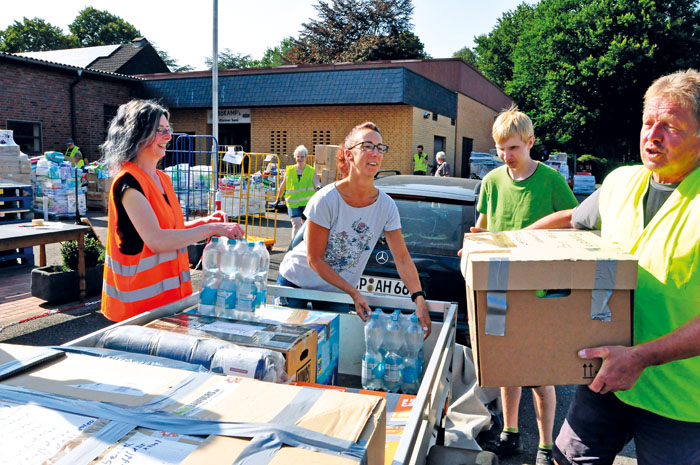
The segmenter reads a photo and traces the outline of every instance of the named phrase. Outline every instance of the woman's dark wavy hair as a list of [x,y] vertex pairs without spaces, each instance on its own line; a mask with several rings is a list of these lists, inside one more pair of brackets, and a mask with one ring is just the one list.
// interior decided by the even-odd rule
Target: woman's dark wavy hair
[[354,145],[353,142],[359,142],[354,140],[355,135],[361,130],[366,129],[372,130],[381,135],[381,133],[377,126],[372,122],[365,122],[355,127],[354,127],[346,137],[342,146],[338,150],[336,155],[337,169],[341,175],[341,179],[347,177],[349,173],[349,164],[345,157],[344,150]]
[[106,164],[110,172],[114,175],[120,171],[125,162],[132,161],[143,147],[149,144],[154,140],[161,116],[170,117],[167,109],[155,101],[135,99],[119,107],[116,115],[112,120],[109,127],[106,141],[102,146],[102,163]]

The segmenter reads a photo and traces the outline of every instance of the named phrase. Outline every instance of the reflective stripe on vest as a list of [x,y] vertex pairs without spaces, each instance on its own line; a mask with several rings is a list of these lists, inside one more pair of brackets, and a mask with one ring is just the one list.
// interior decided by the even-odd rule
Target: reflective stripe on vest
[[[644,227],[644,198],[649,188],[650,172],[642,166],[621,167],[606,177],[600,192],[599,207],[601,218],[601,237],[616,244],[637,258],[639,267],[638,284],[634,294],[634,344],[641,344],[667,335],[700,315],[700,168],[696,168],[683,180]],[[700,357],[693,357],[656,366],[647,367],[633,387],[625,391],[616,392],[617,397],[628,404],[675,420],[700,423]]]
[[427,172],[428,164],[427,158],[427,154],[423,153],[423,154],[414,153],[414,171],[418,171]]
[[192,294],[192,287],[187,249],[183,248],[173,251],[154,253],[144,244],[142,251],[137,255],[124,255],[119,251],[120,238],[117,232],[118,221],[114,187],[118,185],[118,180],[127,173],[131,174],[139,183],[157,218],[161,229],[184,229],[184,217],[170,180],[166,174],[160,171],[157,172],[168,201],[167,203],[153,180],[135,164],[127,162],[120,173],[115,178],[110,193],[108,213],[108,230],[102,298],[102,311],[109,320],[121,321],[143,312],[168,304]]
[[315,188],[313,182],[315,172],[313,168],[306,164],[300,180],[296,170],[296,165],[288,165],[285,170],[286,189],[285,192],[285,200],[288,206],[295,208],[306,205],[315,192]]

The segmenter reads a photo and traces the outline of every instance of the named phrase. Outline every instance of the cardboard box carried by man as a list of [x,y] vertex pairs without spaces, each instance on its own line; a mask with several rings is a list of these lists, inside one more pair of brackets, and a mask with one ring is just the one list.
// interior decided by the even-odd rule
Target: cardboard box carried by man
[[461,266],[466,285],[471,343],[478,382],[482,386],[524,386],[586,384],[591,383],[601,364],[601,360],[583,360],[577,357],[577,350],[605,345],[631,345],[633,294],[637,281],[637,260],[606,243],[595,233],[588,231],[564,230],[523,231],[465,234]]

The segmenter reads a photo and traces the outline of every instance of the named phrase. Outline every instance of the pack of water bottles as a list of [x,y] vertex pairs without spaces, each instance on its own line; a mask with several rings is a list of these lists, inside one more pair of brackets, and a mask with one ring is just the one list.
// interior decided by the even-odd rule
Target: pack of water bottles
[[204,249],[202,258],[203,276],[200,289],[200,300],[199,313],[203,315],[214,316],[225,318],[234,318],[237,312],[251,312],[266,303],[267,295],[267,282],[270,259],[269,253],[263,241],[253,242],[248,242],[244,239],[238,240],[228,240],[224,237],[213,237]]
[[399,309],[390,314],[377,308],[366,323],[364,328],[366,349],[362,361],[362,385],[364,389],[375,390],[384,390],[390,392],[402,392],[406,394],[416,394],[422,378],[424,358],[423,347],[424,333],[416,314],[403,315]]

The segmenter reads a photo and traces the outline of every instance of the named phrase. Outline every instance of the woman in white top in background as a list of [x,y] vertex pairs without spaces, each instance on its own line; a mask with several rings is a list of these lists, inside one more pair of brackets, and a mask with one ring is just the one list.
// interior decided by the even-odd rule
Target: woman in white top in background
[[[350,295],[353,300],[356,312],[364,321],[368,318],[371,310],[366,300],[356,287],[373,248],[383,231],[400,276],[416,304],[416,313],[428,337],[431,324],[426,302],[417,271],[404,242],[398,210],[393,200],[374,186],[374,176],[379,171],[384,154],[389,150],[382,142],[382,137],[375,123],[367,122],[353,128],[337,154],[337,168],[342,175],[342,179],[326,186],[316,193],[306,206],[305,213],[308,219],[303,241],[296,245],[284,258],[280,266],[277,284],[313,290],[334,291],[340,290]],[[306,309],[307,300],[287,298],[287,306]],[[310,301],[316,310],[335,306],[327,303]]]

